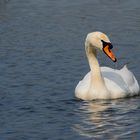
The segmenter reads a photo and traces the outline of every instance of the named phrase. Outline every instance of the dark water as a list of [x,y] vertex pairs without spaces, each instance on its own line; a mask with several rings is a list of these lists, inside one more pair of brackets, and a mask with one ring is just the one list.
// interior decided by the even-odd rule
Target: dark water
[[140,83],[140,45],[140,0],[118,0],[114,1],[106,0],[70,0],[72,1],[64,0],[0,0],[0,140],[71,140],[110,139],[114,140],[121,139],[129,139],[138,140],[140,136],[140,97],[129,98],[125,99],[106,101],[100,101],[86,102],[76,100],[74,96],[74,89],[78,82],[89,70],[84,50],[84,40],[88,32],[95,31],[101,31],[106,33],[110,38],[114,46],[114,50],[118,58],[118,62],[115,66],[105,55],[100,53],[99,58],[101,65],[106,65],[115,68],[121,68],[124,64],[128,64],[129,69],[132,70]]

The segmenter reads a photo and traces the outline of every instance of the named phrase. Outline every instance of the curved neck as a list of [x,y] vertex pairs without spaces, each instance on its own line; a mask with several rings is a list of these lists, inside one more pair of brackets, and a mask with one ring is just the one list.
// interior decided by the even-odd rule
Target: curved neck
[[91,82],[94,82],[94,84],[97,83],[101,85],[102,83],[104,86],[104,81],[102,77],[100,67],[96,56],[97,56],[96,50],[93,45],[92,47],[89,42],[88,44],[87,40],[85,44],[86,53],[88,60],[91,71]]

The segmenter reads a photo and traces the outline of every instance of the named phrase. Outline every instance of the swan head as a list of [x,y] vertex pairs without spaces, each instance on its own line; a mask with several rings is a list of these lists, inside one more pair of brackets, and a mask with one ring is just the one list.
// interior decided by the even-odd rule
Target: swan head
[[113,46],[110,41],[107,35],[101,32],[91,32],[93,33],[89,33],[87,36],[86,41],[86,46],[90,46],[94,48],[93,49],[102,51],[103,52],[114,62],[118,61],[117,60],[112,50]]

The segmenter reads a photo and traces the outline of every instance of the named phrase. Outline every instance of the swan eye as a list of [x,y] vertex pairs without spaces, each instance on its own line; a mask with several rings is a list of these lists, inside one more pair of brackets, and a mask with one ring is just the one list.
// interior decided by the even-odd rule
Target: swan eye
[[109,45],[109,49],[112,49],[113,47],[111,43],[107,44]]

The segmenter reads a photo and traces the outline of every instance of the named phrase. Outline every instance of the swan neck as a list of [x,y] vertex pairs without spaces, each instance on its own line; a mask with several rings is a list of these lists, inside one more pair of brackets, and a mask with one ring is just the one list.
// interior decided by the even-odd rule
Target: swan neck
[[100,68],[97,58],[97,52],[94,46],[89,45],[91,44],[86,44],[86,54],[89,62],[90,70],[91,68],[91,73],[95,75],[101,76]]

